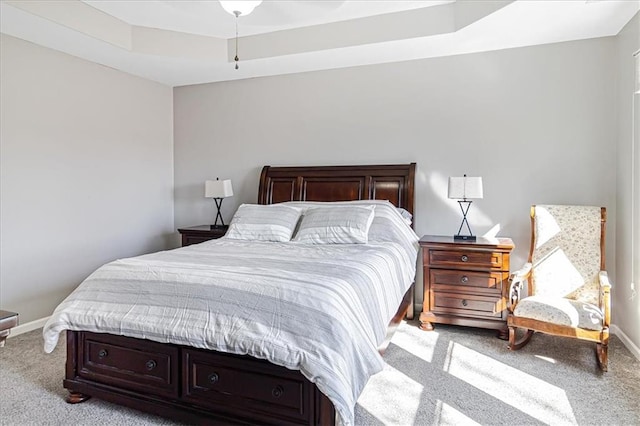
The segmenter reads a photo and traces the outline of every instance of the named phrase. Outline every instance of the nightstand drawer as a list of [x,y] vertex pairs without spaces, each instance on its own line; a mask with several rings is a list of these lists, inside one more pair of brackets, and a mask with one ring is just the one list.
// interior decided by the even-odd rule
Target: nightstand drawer
[[215,238],[203,236],[189,236],[183,235],[182,238],[182,246],[189,246],[187,245],[198,244]]
[[503,263],[503,258],[502,253],[498,252],[484,251],[460,250],[429,250],[429,263],[433,266],[445,266],[449,267],[453,266],[460,267],[476,267],[483,268],[502,269]]
[[449,314],[462,315],[470,317],[495,318],[501,318],[504,305],[502,298],[493,296],[465,295],[465,294],[442,292],[436,291],[432,300],[433,304],[431,307],[432,312],[440,314]]
[[501,294],[503,280],[508,278],[508,274],[501,272],[488,272],[470,271],[450,269],[429,269],[431,286],[436,290],[459,291],[469,292],[470,291],[494,293]]
[[223,237],[228,229],[228,226],[201,225],[195,226],[177,229],[182,237],[182,247],[187,246]]

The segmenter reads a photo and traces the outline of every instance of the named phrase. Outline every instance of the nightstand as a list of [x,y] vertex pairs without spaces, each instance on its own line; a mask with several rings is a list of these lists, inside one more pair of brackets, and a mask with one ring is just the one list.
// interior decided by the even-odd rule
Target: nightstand
[[201,225],[197,226],[187,227],[178,229],[178,231],[182,236],[182,247],[199,243],[224,236],[228,229],[228,225],[220,225],[216,226],[212,225]]
[[423,277],[424,293],[423,310],[419,317],[422,330],[433,330],[433,323],[440,323],[494,329],[498,330],[498,338],[508,339],[508,329],[506,325],[510,255],[515,245],[510,238],[486,238],[478,237],[476,241],[455,241],[453,237],[443,236],[423,236],[420,241],[422,251],[424,272]]

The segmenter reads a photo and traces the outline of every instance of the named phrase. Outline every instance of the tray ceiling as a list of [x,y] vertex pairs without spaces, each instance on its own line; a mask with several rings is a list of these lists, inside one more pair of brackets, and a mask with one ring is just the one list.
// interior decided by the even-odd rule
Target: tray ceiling
[[266,0],[248,16],[239,17],[239,70],[234,69],[235,41],[235,17],[225,12],[217,1],[135,1],[73,0],[17,1],[3,0],[0,4],[0,31],[6,34],[171,86],[177,86],[371,64],[403,61],[616,35],[640,8],[640,1],[630,0],[479,1],[469,0],[445,1],[316,1],[308,0],[288,1]]

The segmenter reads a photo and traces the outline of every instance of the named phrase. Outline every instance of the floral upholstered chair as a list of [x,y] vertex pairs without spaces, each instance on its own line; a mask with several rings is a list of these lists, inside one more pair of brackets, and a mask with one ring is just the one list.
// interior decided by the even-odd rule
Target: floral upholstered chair
[[[553,205],[533,205],[531,209],[531,243],[528,261],[523,268],[510,275],[509,310],[508,318],[509,336],[509,349],[516,350],[527,344],[535,331],[597,342],[596,351],[598,364],[603,371],[607,371],[610,315],[610,285],[605,268],[605,255],[604,248],[606,211],[605,207]],[[527,329],[522,338],[516,342],[516,328]]]

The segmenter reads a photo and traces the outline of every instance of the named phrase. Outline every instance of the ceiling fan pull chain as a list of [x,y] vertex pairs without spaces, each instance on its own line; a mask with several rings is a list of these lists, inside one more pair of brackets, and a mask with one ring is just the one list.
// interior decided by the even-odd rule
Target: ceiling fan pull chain
[[236,17],[235,27],[236,27],[235,49],[236,54],[234,59],[235,61],[235,70],[239,69],[238,60],[239,62],[238,51],[238,18],[240,14],[241,13],[237,11],[233,11]]

